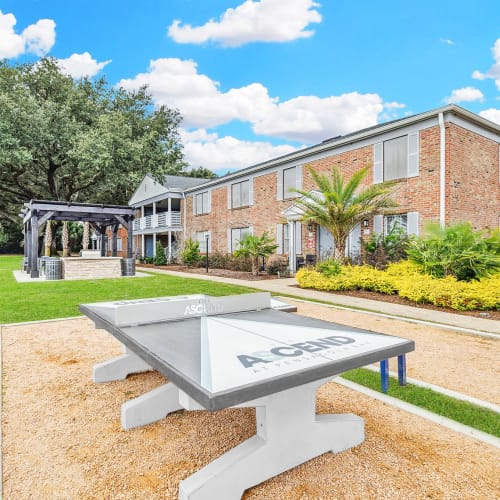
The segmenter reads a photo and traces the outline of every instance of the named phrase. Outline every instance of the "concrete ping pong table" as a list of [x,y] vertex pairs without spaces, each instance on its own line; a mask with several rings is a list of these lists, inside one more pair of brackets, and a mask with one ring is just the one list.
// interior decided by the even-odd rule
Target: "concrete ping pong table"
[[123,404],[121,413],[122,427],[128,429],[154,422],[177,410],[215,410],[231,407],[256,407],[256,434],[183,481],[179,485],[179,499],[240,499],[245,490],[328,451],[336,453],[360,444],[364,439],[364,421],[354,414],[316,415],[316,389],[345,371],[397,356],[401,359],[414,348],[414,341],[282,312],[283,304],[273,304],[269,293],[254,293],[234,296],[218,297],[194,295],[80,305],[80,310],[95,322],[96,328],[106,329],[123,344],[123,356],[93,366],[93,378],[96,383],[125,379],[129,374],[156,369],[168,379],[168,383]]

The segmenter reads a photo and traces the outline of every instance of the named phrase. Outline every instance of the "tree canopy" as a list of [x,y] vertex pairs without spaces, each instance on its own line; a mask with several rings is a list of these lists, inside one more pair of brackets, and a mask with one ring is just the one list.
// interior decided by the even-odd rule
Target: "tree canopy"
[[134,92],[112,87],[102,78],[95,81],[86,78],[77,80],[62,74],[56,62],[48,57],[35,63],[10,66],[5,62],[0,64],[0,202],[0,224],[19,223],[18,216],[22,203],[31,199],[43,199],[101,203],[125,204],[145,174],[149,173],[159,180],[166,174],[182,175],[186,173],[178,130],[182,118],[178,111],[164,106],[154,108],[146,87]]

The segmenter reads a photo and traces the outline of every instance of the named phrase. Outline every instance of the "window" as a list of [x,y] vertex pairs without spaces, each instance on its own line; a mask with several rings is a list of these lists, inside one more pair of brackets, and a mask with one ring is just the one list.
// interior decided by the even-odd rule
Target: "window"
[[388,235],[390,233],[395,230],[400,230],[406,234],[408,225],[408,218],[407,214],[400,214],[396,215],[388,215],[384,217],[384,235]]
[[231,208],[236,208],[249,206],[250,202],[249,194],[249,190],[250,184],[248,180],[240,182],[231,185]]
[[296,167],[291,167],[293,168],[288,168],[283,170],[283,199],[292,198],[296,196],[295,192],[291,191],[292,189],[296,189]]
[[295,166],[278,171],[277,178],[277,199],[280,200],[294,198],[300,195],[292,190],[297,189],[302,189],[302,166]]
[[197,231],[195,234],[195,239],[197,242],[198,240],[200,253],[206,253],[207,249],[207,235],[208,237],[208,251],[210,254],[211,250],[211,236],[210,231]]
[[407,177],[408,167],[408,136],[403,136],[383,142],[383,177],[384,181],[399,179]]
[[195,215],[199,215],[206,214],[210,212],[210,194],[207,190],[206,192],[196,194],[194,202],[195,204]]
[[235,228],[231,229],[231,253],[233,253],[238,248],[240,240],[251,233],[251,231],[250,227],[245,227],[241,228]]

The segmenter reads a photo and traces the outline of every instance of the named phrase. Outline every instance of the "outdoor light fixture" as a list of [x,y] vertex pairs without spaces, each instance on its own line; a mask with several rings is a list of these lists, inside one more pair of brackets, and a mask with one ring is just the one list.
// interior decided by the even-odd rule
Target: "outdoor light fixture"
[[209,233],[205,234],[206,248],[206,273],[208,273],[209,265],[209,234],[207,234]]
[[308,231],[312,231],[313,229],[313,225],[312,223],[308,223],[307,227]]
[[362,222],[363,227],[368,227],[369,225],[369,221],[368,219],[364,219]]

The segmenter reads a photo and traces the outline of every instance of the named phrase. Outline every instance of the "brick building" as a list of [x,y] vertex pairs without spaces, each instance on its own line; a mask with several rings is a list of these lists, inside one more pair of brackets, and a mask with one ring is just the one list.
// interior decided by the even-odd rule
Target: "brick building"
[[[138,217],[135,222],[136,248],[141,255],[153,255],[155,246],[144,237],[162,237],[171,253],[173,240],[179,244],[186,238],[198,239],[204,251],[208,235],[209,252],[233,252],[244,235],[250,233],[258,235],[267,230],[276,239],[279,253],[288,256],[292,271],[307,256],[324,256],[331,253],[334,245],[331,235],[321,227],[300,222],[301,211],[295,203],[296,194],[290,188],[313,190],[315,186],[305,167],[310,166],[320,172],[328,172],[333,165],[338,165],[346,177],[364,166],[371,166],[365,184],[378,183],[387,180],[395,180],[394,196],[399,206],[392,213],[365,221],[350,234],[348,252],[355,256],[360,250],[360,238],[368,238],[374,233],[386,232],[397,223],[410,234],[418,234],[427,222],[434,221],[446,224],[469,220],[476,229],[499,228],[500,208],[500,126],[453,104],[431,111],[404,118],[326,140],[316,145],[252,166],[214,180],[190,179],[191,185],[177,185],[183,182],[170,177],[163,186],[146,176],[129,203],[138,209]],[[158,206],[167,213],[167,219],[161,228],[157,217],[148,223],[147,216],[158,214]]]

